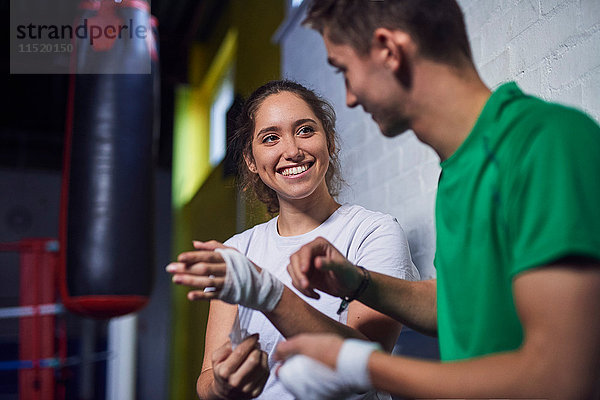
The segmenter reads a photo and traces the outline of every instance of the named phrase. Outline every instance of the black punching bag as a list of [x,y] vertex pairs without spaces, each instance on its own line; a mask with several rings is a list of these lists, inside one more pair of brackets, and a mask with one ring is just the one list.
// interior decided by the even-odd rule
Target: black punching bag
[[76,26],[75,50],[71,62],[72,71],[67,115],[60,228],[62,269],[60,286],[63,303],[70,311],[97,318],[108,318],[136,311],[147,303],[153,286],[154,158],[158,111],[158,64],[155,20],[150,16],[148,3],[139,0],[84,1],[80,5],[81,15]]

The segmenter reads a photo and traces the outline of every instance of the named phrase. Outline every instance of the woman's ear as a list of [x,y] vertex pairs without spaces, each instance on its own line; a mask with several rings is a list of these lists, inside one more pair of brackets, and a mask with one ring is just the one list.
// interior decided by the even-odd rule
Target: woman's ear
[[336,149],[336,143],[334,138],[332,138],[331,141],[328,152],[330,156],[335,153]]
[[244,154],[243,156],[246,164],[251,173],[257,173],[257,169],[254,161],[252,156],[248,154]]

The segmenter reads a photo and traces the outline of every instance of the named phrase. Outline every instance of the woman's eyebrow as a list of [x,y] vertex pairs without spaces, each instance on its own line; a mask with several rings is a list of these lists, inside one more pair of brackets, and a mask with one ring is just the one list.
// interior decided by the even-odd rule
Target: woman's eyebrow
[[[257,138],[264,134],[268,132],[279,132],[281,131],[280,127],[276,126],[269,126],[261,129],[255,134]],[[296,120],[294,123],[294,127],[307,123],[312,123],[316,125],[316,121],[310,118],[304,118],[302,119]]]
[[272,131],[279,132],[280,130],[280,128],[276,126],[271,126],[260,129],[255,136],[258,137],[263,134],[267,132],[274,132]]
[[306,118],[302,119],[296,120],[294,125],[297,126],[301,125],[305,123],[310,122],[316,124],[317,124],[316,121],[310,118]]

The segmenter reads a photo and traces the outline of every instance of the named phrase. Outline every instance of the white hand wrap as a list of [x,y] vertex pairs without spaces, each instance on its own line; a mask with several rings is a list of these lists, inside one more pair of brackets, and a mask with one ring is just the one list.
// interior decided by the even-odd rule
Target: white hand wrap
[[225,260],[227,267],[224,285],[217,298],[228,303],[242,305],[246,307],[261,311],[268,312],[273,310],[276,306],[281,298],[285,286],[274,276],[266,270],[258,271],[250,260],[242,254],[235,250],[231,249],[216,249],[215,251],[219,252]]
[[278,370],[278,378],[289,392],[293,394],[296,399],[327,400],[334,400],[343,399],[353,394],[345,386],[343,381],[337,373],[323,364],[313,359],[303,355],[295,355],[288,359]]
[[378,344],[354,339],[349,339],[344,341],[337,358],[336,371],[313,359],[302,355],[296,355],[290,358],[279,368],[278,377],[284,386],[298,399],[305,399],[326,400],[355,398],[364,398],[357,393],[364,393],[373,388],[368,373],[368,360],[372,352],[381,349]]
[[346,339],[343,343],[337,358],[336,367],[337,372],[344,380],[354,392],[365,392],[372,388],[372,384],[369,376],[368,367],[368,361],[371,353],[382,349],[377,343],[354,339]]

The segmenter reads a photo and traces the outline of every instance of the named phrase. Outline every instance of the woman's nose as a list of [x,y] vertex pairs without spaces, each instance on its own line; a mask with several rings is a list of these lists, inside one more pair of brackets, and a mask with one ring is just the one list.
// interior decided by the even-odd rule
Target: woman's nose
[[284,151],[283,156],[287,159],[295,160],[302,157],[303,155],[301,150],[297,143],[296,138],[290,138],[285,141],[285,147]]

